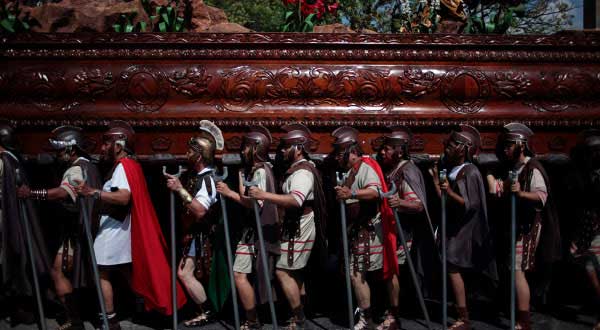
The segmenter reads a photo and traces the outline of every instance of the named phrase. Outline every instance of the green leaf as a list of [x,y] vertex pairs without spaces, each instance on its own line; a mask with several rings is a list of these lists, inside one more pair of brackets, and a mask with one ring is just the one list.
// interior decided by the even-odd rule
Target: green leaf
[[26,29],[26,31],[30,30],[30,26],[27,22],[23,21],[22,24],[22,25],[25,31]]
[[159,15],[160,15],[163,8],[162,6],[157,6],[155,9],[157,17]]
[[133,31],[134,25],[131,24],[127,24],[125,27],[125,32],[129,33]]
[[287,21],[290,17],[294,15],[294,12],[293,11],[289,11],[285,13],[285,20]]
[[167,14],[165,13],[164,12],[161,16],[161,17],[163,21],[164,22],[168,25],[172,25],[169,23],[171,23],[169,18]]
[[4,20],[0,21],[0,26],[4,27],[3,28],[9,32],[13,32],[14,33],[15,31],[12,25],[7,19],[2,19]]
[[114,24],[113,27],[114,31],[117,32],[122,32],[121,29],[121,25],[119,24]]
[[178,23],[177,22],[174,26],[174,31],[172,32],[181,32],[182,28],[182,24]]
[[497,24],[491,23],[486,23],[485,30],[486,33],[493,33],[495,29],[496,25]]
[[304,23],[311,23],[312,25],[312,21],[315,16],[316,16],[313,12],[312,14],[310,14],[305,18]]
[[167,32],[167,26],[165,22],[160,22],[158,25],[159,29],[159,32]]
[[143,22],[140,22],[138,23],[140,27],[140,31],[143,32],[145,32],[146,31],[147,23],[142,21]]

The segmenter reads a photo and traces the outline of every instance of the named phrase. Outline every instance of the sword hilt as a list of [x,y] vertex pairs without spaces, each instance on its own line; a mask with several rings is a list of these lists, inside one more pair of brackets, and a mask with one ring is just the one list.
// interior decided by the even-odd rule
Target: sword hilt
[[228,168],[227,166],[223,166],[222,170],[222,174],[220,175],[215,175],[214,177],[215,181],[219,182],[223,182],[228,176]]
[[389,192],[381,193],[380,191],[380,195],[381,199],[385,198],[389,198],[396,194],[397,190],[397,188],[394,182],[391,182],[391,185],[389,190],[387,191]]
[[346,173],[341,173],[336,171],[336,181],[338,186],[342,186],[346,180],[348,176]]
[[510,170],[508,176],[511,183],[512,184],[513,184],[517,183],[518,179],[518,175],[516,171],[514,171]]
[[439,173],[439,182],[441,183],[445,183],[447,180],[447,171],[446,169],[442,169]]
[[243,185],[246,187],[258,186],[259,184],[258,178],[257,180],[249,181],[247,180],[246,176],[244,176]]
[[173,176],[177,178],[178,178],[186,171],[187,171],[183,166],[179,165],[178,168],[178,172],[174,174],[167,173],[167,166],[163,166],[162,169],[163,175],[167,175],[168,174]]

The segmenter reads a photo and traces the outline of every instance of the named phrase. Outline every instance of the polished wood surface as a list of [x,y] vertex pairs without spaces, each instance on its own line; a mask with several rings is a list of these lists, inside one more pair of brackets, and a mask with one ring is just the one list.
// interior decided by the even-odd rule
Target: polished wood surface
[[101,131],[112,118],[128,120],[138,132],[136,148],[141,157],[157,153],[184,154],[187,140],[201,119],[214,120],[226,134],[226,153],[237,152],[240,142],[239,135],[246,124],[262,124],[270,128],[276,138],[281,134],[280,126],[293,121],[301,121],[314,131],[317,142],[314,152],[325,153],[330,150],[330,131],[343,124],[358,128],[367,150],[378,143],[376,139],[388,126],[407,125],[414,131],[413,152],[434,154],[441,152],[441,141],[453,126],[463,123],[474,125],[482,131],[484,151],[492,152],[499,127],[513,120],[529,124],[536,133],[535,148],[539,153],[567,153],[574,143],[577,131],[600,124],[600,32],[566,32],[549,36],[394,35],[332,34],[152,34],[21,34],[0,36],[0,116],[17,126],[27,155],[43,152],[50,130],[58,125],[71,124],[84,127],[97,148]]

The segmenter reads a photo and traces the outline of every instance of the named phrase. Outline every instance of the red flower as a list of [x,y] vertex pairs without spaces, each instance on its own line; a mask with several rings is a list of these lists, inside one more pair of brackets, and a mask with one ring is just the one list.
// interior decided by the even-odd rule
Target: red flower
[[283,0],[283,4],[286,5],[297,5],[298,0]]
[[335,3],[327,5],[327,9],[329,14],[335,14],[339,6],[339,4],[340,3],[336,2]]
[[305,17],[311,14],[316,14],[317,18],[320,19],[325,12],[325,5],[322,0],[300,0],[301,2],[301,11],[303,16]]

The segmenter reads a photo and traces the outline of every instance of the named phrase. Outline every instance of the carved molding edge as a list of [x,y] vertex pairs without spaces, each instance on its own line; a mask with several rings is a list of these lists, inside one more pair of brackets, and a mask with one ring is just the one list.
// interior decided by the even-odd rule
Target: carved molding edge
[[378,129],[393,126],[402,126],[441,129],[445,127],[451,127],[463,124],[467,124],[479,127],[499,127],[511,122],[517,121],[533,127],[556,128],[578,128],[596,126],[600,125],[600,118],[572,119],[543,119],[521,118],[485,119],[470,119],[466,120],[452,119],[401,120],[397,119],[384,120],[358,119],[306,119],[302,120],[284,119],[226,119],[208,116],[200,119],[136,119],[120,118],[75,120],[67,119],[28,119],[8,120],[16,127],[54,127],[62,125],[72,125],[86,127],[96,127],[107,126],[110,121],[116,119],[123,119],[135,127],[154,129],[159,128],[194,128],[199,126],[200,120],[207,119],[212,121],[219,126],[228,127],[245,127],[249,125],[262,125],[268,127],[278,127],[295,122],[299,122],[311,127],[329,127],[349,126]]

